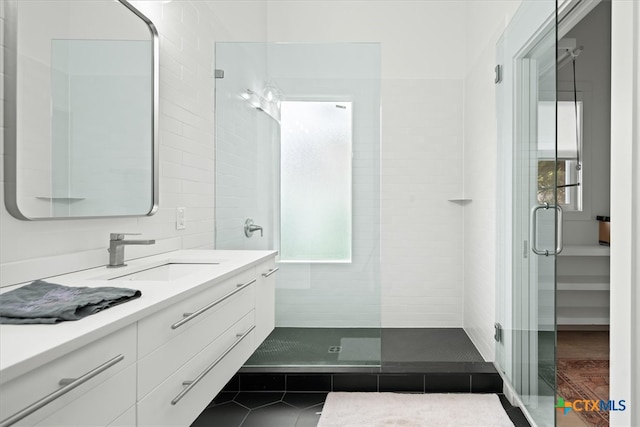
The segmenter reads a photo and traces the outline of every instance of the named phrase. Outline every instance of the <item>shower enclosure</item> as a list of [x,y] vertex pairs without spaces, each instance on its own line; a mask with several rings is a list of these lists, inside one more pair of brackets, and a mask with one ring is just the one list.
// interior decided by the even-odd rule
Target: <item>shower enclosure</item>
[[282,43],[216,43],[216,189],[215,212],[217,249],[274,249],[279,251],[276,297],[276,329],[248,362],[246,366],[331,366],[374,367],[380,364],[380,45],[373,43],[307,44]]

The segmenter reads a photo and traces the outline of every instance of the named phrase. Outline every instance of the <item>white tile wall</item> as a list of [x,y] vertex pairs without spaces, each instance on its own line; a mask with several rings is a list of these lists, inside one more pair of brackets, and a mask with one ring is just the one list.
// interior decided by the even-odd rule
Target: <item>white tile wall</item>
[[382,107],[381,269],[382,327],[461,327],[463,309],[462,266],[462,207],[446,201],[462,193],[462,115],[464,64],[464,3],[444,1],[348,1],[332,2],[311,0],[302,2],[270,1],[268,11],[268,41],[326,42],[377,42],[381,44]]
[[462,192],[462,113],[463,89],[461,80],[409,79],[385,79],[383,83],[382,110],[382,237],[382,324],[386,327],[461,327],[463,310],[462,239],[462,207],[447,200],[459,197]]
[[[15,283],[80,269],[106,264],[108,260],[107,248],[109,232],[141,232],[143,238],[155,238],[158,242],[153,246],[128,247],[125,254],[130,258],[182,248],[213,248],[214,242],[214,80],[212,73],[214,66],[214,44],[215,40],[263,39],[266,33],[265,26],[266,9],[264,2],[200,1],[174,1],[169,3],[145,0],[132,2],[155,23],[160,35],[160,210],[152,217],[26,222],[12,218],[4,208],[0,213],[0,284]],[[187,229],[179,231],[175,229],[175,210],[179,205],[187,208]],[[0,191],[3,197],[4,185]]]

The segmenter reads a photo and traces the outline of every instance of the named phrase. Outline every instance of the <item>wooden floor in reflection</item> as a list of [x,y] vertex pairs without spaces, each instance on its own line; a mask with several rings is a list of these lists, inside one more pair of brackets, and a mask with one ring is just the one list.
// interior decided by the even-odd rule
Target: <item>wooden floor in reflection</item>
[[[558,395],[569,401],[577,399],[591,399],[596,400],[609,398],[609,331],[557,331],[557,355]],[[571,411],[565,415],[560,411],[556,413],[557,427],[576,427],[593,426],[602,427],[610,425],[604,413],[588,412],[579,413],[575,411]]]

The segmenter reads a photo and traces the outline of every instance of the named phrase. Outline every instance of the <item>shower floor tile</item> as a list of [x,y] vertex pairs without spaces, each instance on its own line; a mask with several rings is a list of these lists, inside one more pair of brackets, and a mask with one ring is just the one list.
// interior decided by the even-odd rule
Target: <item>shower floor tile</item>
[[298,368],[302,369],[306,372],[394,372],[398,373],[415,372],[467,372],[471,373],[488,372],[495,372],[493,364],[485,362],[462,328],[299,328],[277,327],[259,347],[243,367],[243,372],[258,372],[262,369],[271,368],[271,372],[290,372]]
[[287,328],[277,327],[259,347],[246,363],[244,367],[286,366],[379,366],[381,342],[380,337],[380,329],[374,328]]
[[386,328],[381,330],[382,344],[382,363],[411,362],[483,362],[485,361],[462,328]]

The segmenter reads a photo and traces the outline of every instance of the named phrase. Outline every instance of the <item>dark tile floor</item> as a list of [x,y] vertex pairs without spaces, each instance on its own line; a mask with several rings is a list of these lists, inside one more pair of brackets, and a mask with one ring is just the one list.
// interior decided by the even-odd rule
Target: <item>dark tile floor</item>
[[299,427],[316,426],[327,394],[332,391],[361,392],[464,393],[495,393],[501,396],[501,402],[516,427],[529,426],[520,409],[512,407],[502,395],[502,380],[492,363],[485,362],[463,330],[454,328],[415,329],[409,328],[379,329],[375,328],[276,328],[245,365],[193,424],[194,427]]
[[[221,392],[191,426],[193,427],[316,427],[318,422],[327,393],[281,392]],[[519,408],[512,407],[504,396],[499,394],[502,405],[515,427],[529,427],[529,424]]]

